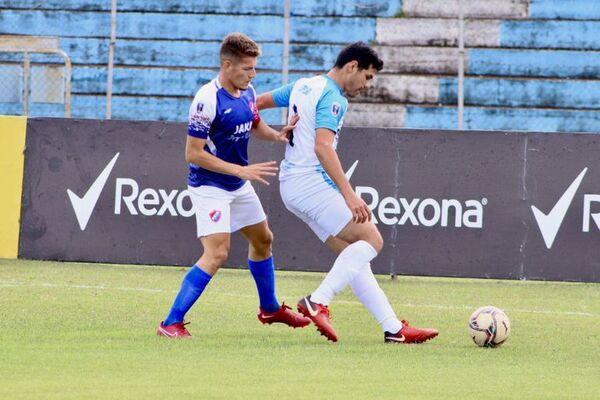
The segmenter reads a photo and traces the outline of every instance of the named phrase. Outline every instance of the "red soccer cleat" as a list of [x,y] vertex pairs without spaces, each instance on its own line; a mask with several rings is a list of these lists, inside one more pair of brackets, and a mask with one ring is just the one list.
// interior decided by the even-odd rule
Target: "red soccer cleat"
[[290,307],[286,306],[284,302],[277,311],[270,313],[265,311],[260,307],[257,316],[260,322],[264,324],[281,323],[285,324],[293,328],[301,328],[306,326],[310,324],[311,320],[299,314],[292,311]]
[[310,295],[301,299],[297,305],[298,311],[311,320],[316,326],[318,331],[329,340],[336,342],[337,340],[337,335],[333,327],[330,322],[331,319],[328,307],[319,303],[315,303],[310,300]]
[[408,344],[415,343],[413,344],[421,343],[434,338],[438,335],[438,331],[436,329],[422,328],[416,328],[409,325],[407,321],[403,320],[402,321],[403,328],[396,333],[384,332],[384,343],[403,343]]
[[165,326],[162,321],[157,329],[157,336],[164,336],[169,338],[178,339],[191,338],[192,335],[190,333],[185,327],[190,322],[180,322]]

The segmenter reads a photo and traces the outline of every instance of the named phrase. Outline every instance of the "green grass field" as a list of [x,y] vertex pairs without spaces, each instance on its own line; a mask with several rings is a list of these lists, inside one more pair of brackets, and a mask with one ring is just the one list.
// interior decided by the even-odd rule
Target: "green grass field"
[[[399,316],[418,326],[431,326],[440,329],[439,338],[421,345],[384,345],[381,330],[349,290],[341,293],[332,304],[333,322],[341,339],[333,345],[317,334],[313,325],[299,331],[282,326],[262,326],[256,318],[257,299],[251,275],[245,270],[221,270],[202,297],[187,316],[193,340],[175,341],[154,336],[157,323],[165,316],[185,272],[184,268],[0,260],[0,314],[3,328],[0,333],[0,399],[345,399],[464,399],[481,398],[548,399],[600,399],[600,285],[435,278],[400,277],[394,281],[386,276],[377,277]],[[476,307],[489,304],[503,308],[511,319],[513,333],[505,345],[496,349],[478,349],[467,335],[467,318]],[[279,299],[291,305],[316,287],[324,275],[315,273],[277,272]]]

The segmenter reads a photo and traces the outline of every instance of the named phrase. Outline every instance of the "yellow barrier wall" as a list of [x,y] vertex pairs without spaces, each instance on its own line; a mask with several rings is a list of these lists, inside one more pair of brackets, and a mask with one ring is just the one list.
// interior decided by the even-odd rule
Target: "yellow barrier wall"
[[19,227],[24,161],[25,138],[27,118],[19,116],[0,116],[0,258],[18,258]]

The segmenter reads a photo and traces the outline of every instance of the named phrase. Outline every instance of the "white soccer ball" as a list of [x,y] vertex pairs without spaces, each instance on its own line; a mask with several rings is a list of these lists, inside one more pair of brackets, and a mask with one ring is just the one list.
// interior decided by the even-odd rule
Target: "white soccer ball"
[[477,309],[469,318],[469,335],[478,346],[483,347],[495,347],[499,346],[506,341],[510,333],[510,321],[506,314],[499,308],[492,306],[485,306]]

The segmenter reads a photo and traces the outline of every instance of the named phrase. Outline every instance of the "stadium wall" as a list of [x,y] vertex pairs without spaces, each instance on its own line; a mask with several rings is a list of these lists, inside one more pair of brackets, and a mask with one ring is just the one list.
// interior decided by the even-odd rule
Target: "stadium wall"
[[[597,165],[600,142],[596,135],[585,134],[478,132],[349,128],[343,131],[339,147],[343,166],[350,171],[353,187],[370,206],[387,245],[372,265],[375,273],[492,278],[558,280],[599,282],[600,170]],[[183,158],[186,124],[164,122],[81,120],[29,118],[27,129],[19,253],[20,258],[144,264],[189,265],[198,258],[202,248],[195,236],[195,221],[186,188],[187,167]],[[269,186],[255,184],[275,236],[274,252],[279,269],[327,271],[334,258],[303,223],[286,210],[279,197],[277,180]],[[280,160],[284,151],[280,145],[251,140],[251,162]],[[234,236],[229,266],[245,266],[247,246],[239,235]]]
[[[600,132],[600,3],[594,0],[465,0],[465,128],[477,130],[512,130],[586,132]],[[332,66],[338,51],[348,42],[362,40],[372,43],[382,55],[386,66],[367,95],[354,101],[345,122],[345,126],[445,129],[457,127],[458,2],[443,0],[378,0],[342,1],[306,0],[291,2],[290,37],[290,80],[309,74],[323,72]],[[259,74],[255,82],[258,93],[272,90],[282,83],[283,28],[283,0],[236,0],[189,2],[181,0],[134,0],[118,3],[112,114],[117,119],[184,121],[190,101],[198,87],[215,76],[218,66],[218,42],[230,31],[242,31],[257,39],[264,53],[258,62]],[[54,35],[60,38],[61,47],[73,60],[73,116],[80,118],[104,118],[110,24],[110,3],[91,0],[0,0],[0,34]],[[0,55],[0,76],[16,88],[22,70],[13,55]],[[29,116],[63,116],[63,104],[32,103]],[[32,60],[48,63],[32,69],[32,80],[38,81],[56,66],[56,59],[35,55]],[[9,97],[13,102],[3,100],[0,90],[0,113],[19,114],[21,109],[16,92]],[[265,120],[272,123],[281,121],[279,112],[272,110],[262,114]]]

